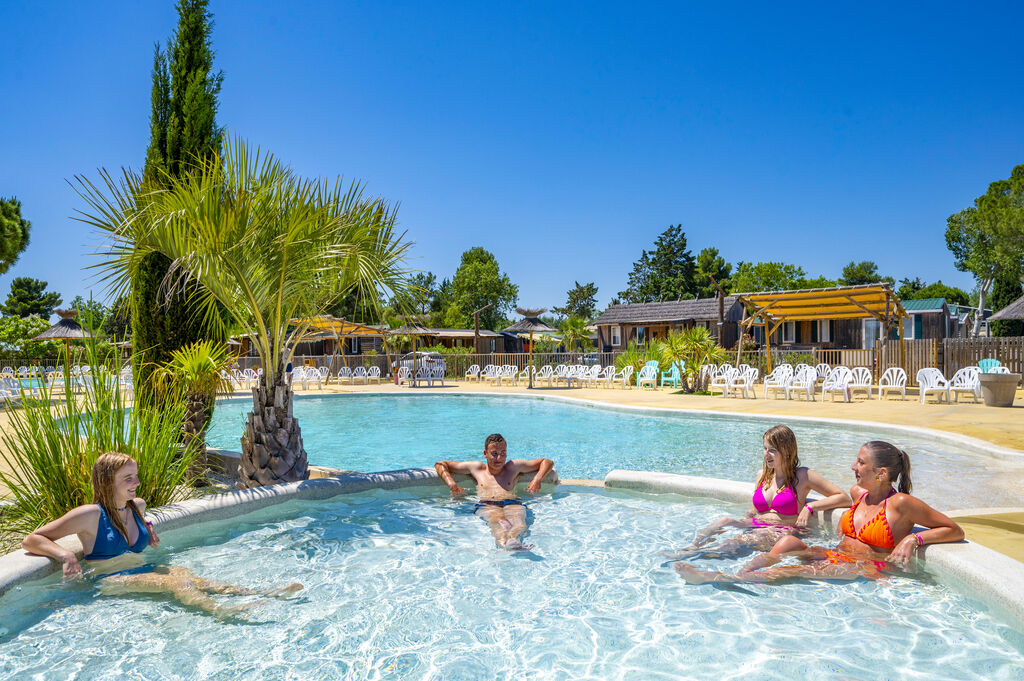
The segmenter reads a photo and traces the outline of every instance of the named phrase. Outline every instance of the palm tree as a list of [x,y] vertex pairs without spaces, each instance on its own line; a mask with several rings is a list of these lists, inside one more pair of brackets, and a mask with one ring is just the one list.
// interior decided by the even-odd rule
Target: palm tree
[[195,172],[181,178],[166,178],[165,189],[150,190],[136,173],[124,170],[119,181],[103,171],[101,189],[82,177],[77,178],[77,190],[89,207],[80,219],[107,234],[111,242],[98,269],[115,293],[126,289],[141,258],[158,251],[173,261],[162,288],[169,292],[191,288],[199,291],[196,311],[216,326],[221,305],[236,328],[248,333],[265,369],[262,383],[253,390],[253,404],[243,436],[240,476],[249,487],[308,478],[307,459],[299,427],[292,411],[292,392],[285,380],[285,370],[311,319],[324,314],[342,295],[351,294],[367,306],[407,292],[409,275],[402,261],[410,245],[396,230],[396,212],[382,199],[363,196],[362,184],[305,180],[297,176],[275,158],[236,139],[225,139],[223,155],[201,162]]
[[673,362],[681,360],[685,363],[682,374],[684,391],[689,393],[706,390],[706,378],[701,377],[701,367],[706,364],[718,364],[726,361],[726,351],[720,346],[707,328],[699,326],[694,326],[683,330],[669,333],[664,342],[664,353],[666,360]]
[[186,410],[182,429],[183,443],[196,452],[197,467],[204,472],[207,464],[205,438],[206,431],[212,419],[217,391],[230,392],[231,388],[230,382],[222,377],[235,360],[228,352],[226,345],[209,341],[200,341],[171,352],[171,361],[153,371],[152,376],[158,392],[178,396],[184,400]]
[[587,350],[591,345],[590,333],[587,327],[587,320],[580,317],[569,317],[562,323],[561,328],[562,341],[566,351],[570,353],[574,353],[579,349]]

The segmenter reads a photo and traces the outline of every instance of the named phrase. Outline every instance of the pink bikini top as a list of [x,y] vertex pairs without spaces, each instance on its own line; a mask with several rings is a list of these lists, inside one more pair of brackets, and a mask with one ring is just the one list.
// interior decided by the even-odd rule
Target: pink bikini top
[[770,504],[765,499],[762,487],[759,484],[752,497],[752,503],[755,509],[759,513],[765,513],[769,511],[774,511],[780,515],[785,516],[793,516],[798,515],[799,511],[797,495],[787,486],[784,486],[777,491]]

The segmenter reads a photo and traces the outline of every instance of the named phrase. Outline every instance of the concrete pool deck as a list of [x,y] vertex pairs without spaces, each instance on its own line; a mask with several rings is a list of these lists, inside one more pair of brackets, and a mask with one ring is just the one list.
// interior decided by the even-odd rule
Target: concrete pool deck
[[[191,500],[152,510],[146,514],[160,530],[167,530],[212,520],[227,519],[295,499],[327,499],[339,495],[375,489],[396,489],[425,486],[440,487],[435,471],[426,469],[408,469],[372,474],[353,474],[248,490],[243,490]],[[968,541],[955,544],[928,545],[922,552],[921,559],[929,567],[990,606],[994,615],[1018,627],[1024,619],[1024,564]],[[653,472],[611,471],[603,481],[580,489],[581,493],[596,486],[630,492],[660,495],[673,494],[686,498],[711,498],[730,503],[746,503],[749,499],[749,486],[739,482]],[[0,557],[0,595],[26,581],[42,578],[59,570],[59,564],[44,557],[32,556],[20,550]],[[61,539],[61,544],[80,553],[82,549],[75,537]],[[839,514],[831,513],[820,522],[835,524]]]

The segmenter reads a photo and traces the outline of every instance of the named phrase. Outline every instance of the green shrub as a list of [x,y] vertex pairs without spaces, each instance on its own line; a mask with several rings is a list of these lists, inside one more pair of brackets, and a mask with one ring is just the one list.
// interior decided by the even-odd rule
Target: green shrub
[[9,547],[38,527],[59,517],[74,507],[92,502],[91,468],[98,455],[108,451],[120,451],[133,457],[138,463],[140,483],[137,494],[152,508],[192,496],[194,481],[188,471],[196,453],[180,447],[181,427],[185,412],[184,401],[176,400],[163,403],[158,410],[147,404],[131,403],[112,373],[104,369],[109,358],[101,354],[99,342],[86,341],[86,358],[94,377],[83,379],[92,383],[94,390],[75,392],[76,380],[68,374],[66,358],[61,358],[65,366],[64,386],[55,386],[52,381],[37,397],[22,389],[19,406],[8,402],[9,425],[2,434],[3,450],[1,454],[12,472],[0,472],[0,481],[10,489],[13,504],[5,509],[4,521],[0,527],[0,544]]

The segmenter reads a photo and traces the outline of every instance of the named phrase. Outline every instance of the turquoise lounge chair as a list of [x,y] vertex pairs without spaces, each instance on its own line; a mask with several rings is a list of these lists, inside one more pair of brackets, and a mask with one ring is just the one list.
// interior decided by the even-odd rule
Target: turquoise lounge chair
[[673,362],[669,371],[661,373],[661,384],[663,388],[667,384],[671,383],[673,388],[678,388],[681,381],[681,374],[685,369],[685,364],[683,360],[678,360],[677,362]]
[[991,358],[987,358],[979,361],[978,366],[982,374],[983,373],[989,373],[996,367],[1001,366],[1001,362],[997,359]]

